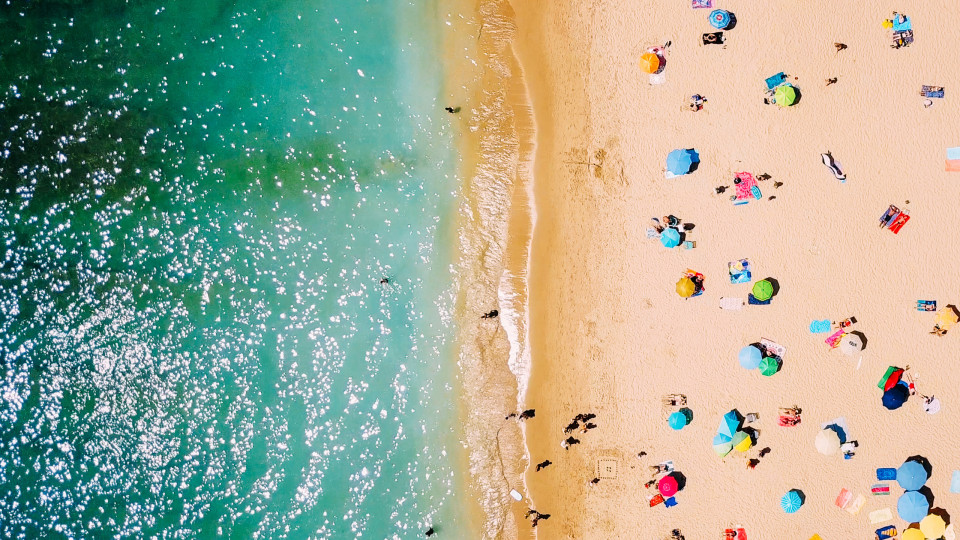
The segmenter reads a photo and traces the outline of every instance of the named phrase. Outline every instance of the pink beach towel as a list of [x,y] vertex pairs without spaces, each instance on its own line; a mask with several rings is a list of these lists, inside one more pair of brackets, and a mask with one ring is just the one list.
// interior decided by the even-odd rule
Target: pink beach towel
[[736,172],[734,177],[740,180],[740,182],[736,184],[736,194],[737,200],[744,200],[753,198],[752,188],[758,184],[752,174],[748,172]]
[[829,336],[825,341],[832,349],[837,347],[846,333],[842,328]]

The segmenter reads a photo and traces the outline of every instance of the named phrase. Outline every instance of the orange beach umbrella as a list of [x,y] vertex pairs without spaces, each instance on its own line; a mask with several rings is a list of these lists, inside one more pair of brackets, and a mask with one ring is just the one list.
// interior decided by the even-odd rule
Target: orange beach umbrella
[[655,53],[647,52],[640,57],[640,67],[647,73],[654,74],[660,69],[660,59]]

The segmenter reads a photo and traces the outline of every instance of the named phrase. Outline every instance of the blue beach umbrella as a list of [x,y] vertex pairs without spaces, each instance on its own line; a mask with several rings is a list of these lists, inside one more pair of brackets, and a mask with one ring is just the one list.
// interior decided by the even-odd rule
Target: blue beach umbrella
[[913,523],[921,521],[928,513],[929,509],[929,503],[925,496],[916,491],[907,491],[899,498],[897,506],[897,511],[901,519],[909,523]]
[[668,419],[668,423],[671,428],[675,430],[679,430],[687,425],[687,417],[681,412],[677,411],[669,415]]
[[803,504],[802,498],[797,490],[789,490],[782,498],[780,504],[785,513],[795,513]]
[[884,393],[882,399],[883,406],[889,410],[894,410],[900,408],[907,400],[909,396],[909,391],[907,387],[898,383]]
[[903,489],[910,491],[914,491],[919,489],[924,485],[928,478],[927,473],[922,464],[916,461],[908,460],[897,469],[896,480]]
[[668,248],[672,248],[677,247],[680,243],[680,234],[678,230],[669,226],[668,228],[664,229],[660,236],[660,240],[663,246]]
[[674,175],[684,175],[690,172],[693,163],[699,162],[699,155],[694,149],[676,149],[669,153],[666,160],[667,170]]
[[750,370],[758,368],[762,360],[762,352],[756,347],[752,345],[748,345],[741,349],[738,356],[741,367]]
[[724,415],[718,429],[718,434],[728,437],[732,440],[735,434],[740,428],[743,418],[737,410],[733,410]]
[[713,447],[716,453],[722,457],[726,455],[733,450],[732,438],[719,433],[713,438]]
[[714,28],[722,30],[729,26],[732,17],[728,11],[719,9],[715,9],[710,13],[709,18],[710,23]]

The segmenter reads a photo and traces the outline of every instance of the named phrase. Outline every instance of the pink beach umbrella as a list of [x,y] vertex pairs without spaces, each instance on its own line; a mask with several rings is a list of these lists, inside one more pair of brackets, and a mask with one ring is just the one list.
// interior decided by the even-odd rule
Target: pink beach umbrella
[[665,497],[673,496],[678,490],[678,483],[676,478],[670,474],[660,479],[658,485],[658,489],[661,495]]

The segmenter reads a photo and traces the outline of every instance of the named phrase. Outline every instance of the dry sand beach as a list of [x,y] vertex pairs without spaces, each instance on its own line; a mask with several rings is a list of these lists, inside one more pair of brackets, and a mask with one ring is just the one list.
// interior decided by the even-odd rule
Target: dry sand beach
[[[516,0],[516,50],[533,107],[536,143],[534,179],[536,217],[529,269],[529,342],[532,370],[523,406],[536,408],[536,418],[526,423],[529,498],[516,505],[552,515],[535,529],[520,521],[520,538],[665,538],[676,527],[690,540],[719,538],[727,526],[742,525],[750,539],[868,539],[882,525],[908,526],[895,511],[901,491],[893,481],[890,496],[871,496],[877,467],[897,467],[909,456],[921,454],[931,461],[933,504],[960,519],[960,495],[949,493],[951,471],[960,467],[959,329],[940,337],[929,335],[935,314],[915,311],[917,299],[936,299],[940,306],[960,302],[959,175],[943,171],[945,148],[960,145],[956,92],[960,87],[960,8],[940,2],[759,2],[714,0],[714,6],[735,12],[737,23],[723,47],[700,45],[710,10],[691,9],[690,2]],[[909,366],[919,392],[942,399],[943,411],[925,415],[917,395],[896,411],[884,409],[877,383],[888,365]],[[723,413],[759,413],[757,447],[720,458],[710,445]],[[755,280],[774,277],[781,287],[770,305],[719,310],[720,297],[746,297],[752,284],[730,284],[727,262],[749,257]],[[865,350],[851,358],[831,349],[808,327],[814,319],[838,320],[851,316],[867,339]],[[673,508],[648,506],[648,466],[670,459],[687,480]],[[769,378],[738,366],[737,351],[764,336],[786,347],[781,371]],[[822,423],[842,416],[859,446],[853,459],[819,454],[813,444]],[[668,249],[645,235],[651,217],[671,214],[696,225],[690,235],[697,247]],[[737,207],[714,187],[730,185],[736,170],[772,176],[759,185],[764,198]],[[785,108],[763,104],[764,79],[784,70],[803,94],[798,104]],[[664,180],[665,157],[674,148],[696,148],[702,161],[693,174]],[[652,86],[637,61],[645,49],[670,41],[663,83]],[[882,22],[896,10],[912,17],[916,42],[896,51]],[[685,393],[694,420],[679,432],[668,427],[662,394]],[[577,413],[596,412],[598,425],[567,451],[561,448],[562,429]],[[674,286],[687,267],[705,274],[704,295],[680,299]],[[912,218],[898,235],[878,227],[878,219],[890,203],[909,210]],[[843,487],[867,500],[856,516],[833,505]],[[777,407],[800,405],[803,422],[794,428],[777,426]],[[925,109],[917,92],[923,83],[946,87],[946,97]],[[779,500],[789,489],[801,489],[807,498],[798,512],[785,514]],[[829,151],[843,164],[848,180],[840,184],[821,162],[820,153]],[[609,460],[616,468],[593,487],[599,460]],[[685,109],[692,93],[709,98],[702,112]],[[890,507],[893,519],[871,525],[869,513]],[[745,465],[764,446],[772,449],[754,470]],[[547,458],[554,464],[537,473],[532,466]]]

